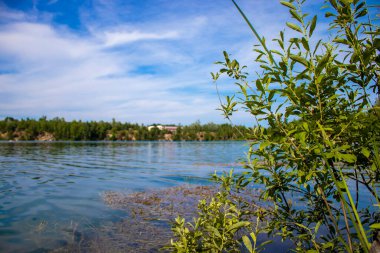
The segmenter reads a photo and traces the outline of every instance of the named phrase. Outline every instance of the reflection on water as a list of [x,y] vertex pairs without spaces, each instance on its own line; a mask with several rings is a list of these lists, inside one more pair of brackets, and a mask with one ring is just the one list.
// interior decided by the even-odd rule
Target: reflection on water
[[81,226],[98,226],[121,218],[124,213],[108,208],[102,201],[100,196],[103,191],[120,191],[128,193],[152,189],[165,188],[180,185],[184,183],[207,184],[209,176],[215,170],[221,171],[239,167],[237,162],[247,148],[244,142],[86,142],[55,142],[51,143],[31,142],[17,142],[13,143],[1,142],[0,147],[0,252],[26,252],[38,249],[56,247],[75,239],[75,232],[79,233]]

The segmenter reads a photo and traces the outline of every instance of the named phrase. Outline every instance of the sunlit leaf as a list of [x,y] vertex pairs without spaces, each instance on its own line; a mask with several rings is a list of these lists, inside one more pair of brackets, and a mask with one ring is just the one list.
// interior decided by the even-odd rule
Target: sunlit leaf
[[289,22],[286,22],[286,25],[290,28],[298,32],[302,33],[302,29],[297,25],[293,23]]
[[317,16],[315,15],[312,20],[310,26],[309,32],[309,36],[311,37],[315,29],[317,22]]
[[292,3],[285,1],[280,1],[281,4],[289,8],[296,10],[296,8]]

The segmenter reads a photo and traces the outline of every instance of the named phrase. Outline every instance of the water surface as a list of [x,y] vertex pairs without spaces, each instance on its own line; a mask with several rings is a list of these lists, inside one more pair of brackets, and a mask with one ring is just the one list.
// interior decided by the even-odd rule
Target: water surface
[[0,142],[0,252],[29,252],[43,248],[53,248],[65,243],[73,236],[73,230],[80,230],[80,226],[99,226],[118,219],[125,214],[111,209],[105,205],[101,198],[100,194],[105,191],[120,191],[128,193],[139,191],[159,189],[185,184],[209,184],[208,178],[215,170],[219,171],[228,170],[233,167],[239,169],[238,160],[243,157],[247,147],[245,142],[50,142]]

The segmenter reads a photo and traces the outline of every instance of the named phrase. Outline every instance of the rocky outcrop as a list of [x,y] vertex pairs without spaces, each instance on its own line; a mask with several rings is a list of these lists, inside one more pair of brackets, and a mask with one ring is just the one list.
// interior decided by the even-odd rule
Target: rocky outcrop
[[8,139],[8,133],[6,132],[4,133],[0,133],[0,140],[4,140]]
[[205,137],[205,132],[198,132],[197,135],[197,140],[200,141],[204,141]]
[[53,134],[47,132],[43,132],[41,133],[37,136],[36,140],[41,141],[55,141],[55,138]]
[[169,133],[165,134],[164,135],[164,140],[167,141],[173,141],[173,134]]
[[129,134],[128,137],[128,139],[132,141],[136,141],[136,138],[134,134]]

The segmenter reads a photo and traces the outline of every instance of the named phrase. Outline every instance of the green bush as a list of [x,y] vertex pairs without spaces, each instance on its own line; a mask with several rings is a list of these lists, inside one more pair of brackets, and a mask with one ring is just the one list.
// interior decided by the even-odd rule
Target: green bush
[[[273,203],[265,212],[269,218],[251,233],[251,238],[234,236],[228,237],[243,243],[250,252],[256,252],[256,236],[259,231],[293,241],[296,252],[371,252],[371,234],[379,228],[380,158],[379,154],[380,134],[379,107],[373,104],[379,93],[380,31],[378,26],[373,24],[365,1],[353,0],[332,0],[326,1],[328,7],[325,16],[331,19],[330,30],[333,37],[331,41],[315,41],[311,39],[317,25],[317,16],[311,17],[302,11],[302,5],[305,1],[280,1],[288,9],[293,21],[285,24],[296,35],[286,39],[283,30],[275,41],[279,45],[274,49],[269,49],[264,38],[259,35],[237,4],[233,1],[261,45],[255,47],[256,61],[262,69],[251,81],[243,66],[224,51],[224,61],[218,62],[222,67],[218,73],[211,73],[215,82],[222,75],[227,75],[234,81],[239,91],[232,96],[227,96],[225,104],[220,105],[225,117],[229,119],[236,110],[244,110],[251,114],[255,124],[253,131],[247,135],[247,139],[252,139],[246,164],[247,171],[241,175],[235,175],[234,186],[238,190],[255,183],[264,186],[261,200]],[[191,235],[188,240],[198,247],[203,247],[204,230],[192,235],[196,230],[193,225],[187,229]],[[172,242],[177,252],[188,252],[178,242],[184,239],[182,234],[176,232],[177,240]],[[204,216],[207,211],[201,208],[199,216],[212,220],[215,214]],[[229,248],[218,248],[207,252],[228,252]],[[175,226],[174,230],[185,226],[183,221]],[[250,212],[243,206],[239,212]],[[261,215],[253,210],[251,216]],[[248,219],[255,228],[254,219]],[[363,203],[371,203],[363,208]]]
[[251,212],[244,209],[245,201],[237,195],[233,194],[231,187],[234,185],[232,171],[224,175],[219,178],[215,175],[215,179],[220,181],[222,185],[219,192],[209,200],[201,200],[198,205],[198,217],[194,218],[193,223],[186,223],[184,218],[178,217],[176,219],[173,228],[174,234],[177,240],[172,240],[170,249],[175,252],[241,252],[242,247],[241,240],[238,235],[251,230],[251,222],[248,220],[251,216]]

